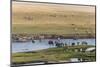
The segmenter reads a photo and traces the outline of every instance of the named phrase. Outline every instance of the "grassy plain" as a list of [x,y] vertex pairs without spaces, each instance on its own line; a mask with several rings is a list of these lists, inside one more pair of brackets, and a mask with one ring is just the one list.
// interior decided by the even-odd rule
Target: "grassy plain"
[[50,4],[34,3],[25,3],[13,2],[12,9],[12,32],[15,33],[22,33],[39,34],[76,34],[74,33],[82,34],[86,34],[90,33],[94,35],[95,33],[95,7],[91,6],[83,6],[67,5],[62,5]]
[[53,61],[57,62],[62,61],[68,61],[72,58],[77,58],[88,59],[88,61],[95,61],[96,60],[95,57],[95,52],[78,52],[80,51],[76,52],[72,50],[78,49],[82,49],[81,48],[85,49],[91,47],[95,47],[93,46],[85,46],[79,45],[81,46],[72,46],[65,48],[67,47],[53,48],[52,48],[41,50],[29,52],[24,53],[26,52],[18,53],[13,53],[12,56],[12,62],[15,63],[26,63],[38,61]]
[[[36,3],[28,3],[22,2],[24,3],[17,2],[13,2],[12,5],[12,33],[21,34],[25,33],[30,34],[57,34],[61,35],[66,34],[70,34],[74,35],[76,34],[83,35],[81,34],[89,35],[87,34],[95,35],[95,7],[93,6],[85,6],[67,5],[48,4]],[[90,59],[92,61],[96,60],[95,59],[95,53],[81,52],[74,52],[69,50],[75,49],[77,48],[75,47],[70,47],[68,51],[64,51],[64,48],[51,48],[39,51],[26,53],[13,53],[12,56],[12,62],[20,63],[27,62],[31,62],[41,60],[53,61],[68,60],[71,58],[75,57],[80,58],[78,57]],[[82,48],[84,47],[80,47],[76,46],[78,47],[77,49]]]

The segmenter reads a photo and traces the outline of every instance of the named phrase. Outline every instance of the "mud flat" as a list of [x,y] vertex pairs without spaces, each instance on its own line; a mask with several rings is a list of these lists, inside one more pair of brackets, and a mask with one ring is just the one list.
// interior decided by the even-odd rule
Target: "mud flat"
[[[73,34],[61,35],[47,34],[41,34],[43,35],[39,34],[41,35],[29,34],[13,34],[12,37],[12,41],[15,42],[26,42],[32,40],[46,39],[59,39],[57,38],[64,39],[95,39],[95,34],[87,34],[75,35]],[[44,38],[41,38],[42,37]]]

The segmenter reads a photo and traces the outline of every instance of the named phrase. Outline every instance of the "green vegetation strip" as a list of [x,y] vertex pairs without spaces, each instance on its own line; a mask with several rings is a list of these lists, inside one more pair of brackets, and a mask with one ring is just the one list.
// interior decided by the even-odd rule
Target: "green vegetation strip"
[[82,52],[78,51],[76,52],[72,50],[74,49],[78,49],[83,48],[94,47],[92,46],[74,46],[70,47],[67,47],[53,48],[46,49],[37,51],[33,52],[35,51],[29,52],[15,53],[12,54],[12,62],[15,63],[26,63],[38,61],[56,61],[54,62],[65,61],[70,60],[72,58],[77,58],[88,59],[90,61],[95,61],[95,52],[84,52],[80,51]]

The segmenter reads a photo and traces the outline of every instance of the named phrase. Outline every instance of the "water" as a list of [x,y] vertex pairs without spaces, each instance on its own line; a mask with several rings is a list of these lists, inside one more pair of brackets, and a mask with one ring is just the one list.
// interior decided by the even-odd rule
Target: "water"
[[[13,42],[12,45],[12,51],[13,53],[20,52],[34,51],[44,49],[56,47],[55,44],[53,45],[48,44],[48,41],[51,40],[54,42],[58,40],[52,39],[45,39],[40,42],[39,40],[35,40],[35,43],[30,42],[32,41],[26,42]],[[61,39],[60,42],[65,43],[69,45],[71,45],[73,43],[77,44],[77,42],[81,42],[78,44],[82,44],[80,43],[84,41],[87,42],[88,44],[89,45],[95,45],[95,39],[80,39],[76,40],[70,39]]]

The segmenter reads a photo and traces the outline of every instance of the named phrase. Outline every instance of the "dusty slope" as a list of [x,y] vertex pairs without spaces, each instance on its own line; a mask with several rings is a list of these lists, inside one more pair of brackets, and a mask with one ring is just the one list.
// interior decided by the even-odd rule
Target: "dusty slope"
[[[73,29],[76,27],[81,34],[81,32],[83,33],[85,32],[84,30],[95,32],[95,7],[86,6],[82,6],[68,5],[64,5],[50,4],[34,3],[28,3],[22,2],[24,3],[17,2],[13,2],[12,14],[13,32],[20,33],[25,32],[34,33],[38,32],[36,33],[45,33],[49,32],[53,33],[55,32],[68,34],[66,33],[73,33]],[[74,26],[72,25],[73,23],[74,25]],[[83,32],[81,31],[83,30]],[[65,32],[66,31],[68,32]]]

